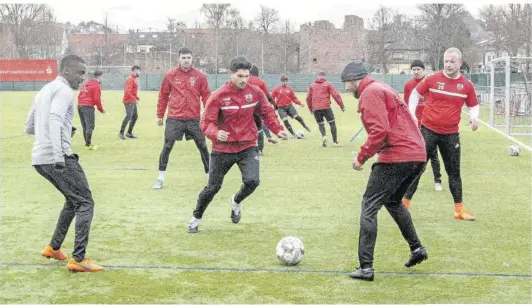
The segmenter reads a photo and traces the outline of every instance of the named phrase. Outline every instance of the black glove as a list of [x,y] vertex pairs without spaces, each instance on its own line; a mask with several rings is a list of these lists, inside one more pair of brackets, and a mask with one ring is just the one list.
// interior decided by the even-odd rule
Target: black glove
[[65,162],[60,162],[62,161],[54,163],[54,169],[58,171],[64,171],[66,168]]
[[76,129],[73,125],[72,127],[71,133],[71,137],[73,137],[77,129],[77,127]]

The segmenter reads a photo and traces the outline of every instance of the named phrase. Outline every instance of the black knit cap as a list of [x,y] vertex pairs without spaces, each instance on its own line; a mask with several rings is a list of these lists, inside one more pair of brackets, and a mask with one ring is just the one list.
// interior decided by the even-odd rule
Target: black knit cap
[[96,69],[93,73],[93,76],[96,77],[103,75],[103,71],[97,70]]
[[360,60],[354,60],[346,64],[342,72],[341,77],[342,82],[343,82],[362,79],[368,75],[368,70],[364,62]]
[[424,63],[420,60],[414,60],[411,64],[411,69],[415,67],[419,67],[423,69],[425,69]]

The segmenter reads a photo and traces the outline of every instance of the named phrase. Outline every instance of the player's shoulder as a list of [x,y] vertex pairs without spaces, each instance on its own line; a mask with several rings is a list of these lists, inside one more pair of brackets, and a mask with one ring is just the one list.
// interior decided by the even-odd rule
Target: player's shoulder
[[445,78],[445,75],[444,75],[442,70],[431,75],[426,76],[422,81],[423,82],[427,82],[431,81],[440,80],[443,78]]
[[229,92],[224,86],[221,87],[212,92],[208,99],[208,101],[217,101],[224,98],[228,97],[230,93]]
[[195,68],[191,68],[194,70],[192,71],[196,77],[201,78],[206,78],[206,75],[201,71]]
[[248,82],[247,87],[246,85],[246,90],[248,90],[254,93],[261,92],[262,92],[262,91],[258,85],[257,84],[253,84]]
[[470,79],[466,77],[462,74],[461,73],[460,80],[460,81],[464,83],[465,85],[470,86],[474,86],[474,85]]

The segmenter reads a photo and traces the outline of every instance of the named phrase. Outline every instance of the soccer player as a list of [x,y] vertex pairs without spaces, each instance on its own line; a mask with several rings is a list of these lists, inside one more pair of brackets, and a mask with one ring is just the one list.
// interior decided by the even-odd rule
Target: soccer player
[[[461,51],[456,48],[448,48],[444,54],[444,70],[425,78],[412,92],[409,99],[409,109],[415,119],[415,112],[421,96],[425,96],[425,107],[421,121],[421,129],[425,142],[427,156],[433,156],[437,146],[441,153],[444,165],[449,178],[450,189],[455,205],[454,219],[471,221],[476,219],[464,207],[462,199],[462,182],[460,172],[460,163],[461,151],[459,133],[459,125],[461,117],[461,111],[464,103],[468,106],[473,131],[477,130],[478,126],[479,106],[474,85],[459,72],[460,67],[463,61]],[[408,194],[414,194],[417,189],[419,182],[419,177],[411,184]]]
[[[255,121],[258,131],[258,143],[259,155],[263,156],[264,144],[264,134],[268,138],[268,142],[276,145],[277,141],[273,139],[269,130],[261,119],[259,115],[255,114],[254,117]],[[273,104],[272,96],[270,94],[267,86],[264,80],[258,77],[259,73],[258,67],[253,65],[250,71],[250,75],[248,81],[249,84],[254,85],[260,88],[266,96],[269,102]]]
[[331,131],[334,147],[340,147],[337,138],[337,127],[336,127],[334,114],[331,107],[330,97],[332,96],[343,112],[345,111],[341,96],[336,90],[333,85],[326,80],[326,75],[323,71],[318,73],[318,75],[315,81],[309,88],[306,100],[309,110],[313,113],[317,123],[318,123],[320,132],[322,136],[322,147],[326,147],[327,143],[325,125],[325,119],[329,124]]
[[[404,101],[408,104],[409,98],[412,91],[425,77],[424,72],[425,67],[423,62],[420,60],[414,60],[411,64],[411,70],[414,78],[405,83],[404,88]],[[434,177],[434,189],[437,191],[442,191],[443,189],[441,185],[441,172],[437,149],[434,155],[430,156],[431,165]],[[416,117],[419,127],[421,127],[420,124],[423,111],[425,106],[423,97],[421,97],[418,105],[416,109]],[[412,194],[407,193],[404,197],[408,199],[408,202],[404,201],[407,208],[409,208],[409,201],[412,197]]]
[[422,245],[418,237],[409,212],[401,202],[402,197],[411,183],[422,172],[426,159],[426,155],[423,139],[419,129],[413,119],[406,104],[392,88],[369,77],[365,64],[359,60],[350,61],[344,68],[341,77],[346,91],[352,92],[359,102],[358,108],[364,128],[368,134],[368,138],[353,161],[353,169],[360,171],[367,160],[378,153],[377,162],[373,164],[367,187],[363,196],[361,212],[358,255],[361,266],[355,271],[349,274],[351,278],[369,281],[373,281],[374,277],[373,260],[377,231],[377,213],[384,205],[395,221],[408,244],[411,252],[410,259],[403,265],[410,267],[420,263],[428,258],[427,251]]
[[205,172],[208,176],[209,168],[209,155],[204,134],[200,130],[199,122],[201,109],[201,104],[205,105],[206,102],[211,93],[206,76],[201,72],[192,66],[193,57],[192,52],[189,48],[183,47],[178,52],[179,58],[177,67],[167,72],[162,82],[159,93],[159,97],[157,107],[157,122],[159,126],[163,126],[163,119],[166,111],[168,108],[163,149],[160,155],[159,162],[159,176],[156,183],[153,187],[155,189],[161,189],[164,183],[165,175],[170,153],[176,140],[181,141],[184,135],[187,141],[193,139],[199,151]]
[[272,93],[272,96],[278,109],[279,116],[283,121],[288,131],[295,137],[299,138],[294,132],[290,123],[289,122],[289,117],[297,120],[307,131],[311,131],[310,127],[306,125],[302,117],[298,115],[296,110],[292,103],[294,103],[302,107],[305,107],[299,100],[296,96],[294,91],[292,87],[288,86],[287,82],[288,80],[287,76],[283,75],[281,78],[281,85],[275,87]]
[[215,195],[220,189],[225,176],[235,163],[239,166],[242,176],[242,187],[231,199],[232,205],[231,216],[232,222],[236,224],[240,221],[242,212],[240,208],[243,200],[252,194],[259,184],[259,158],[256,145],[257,137],[257,129],[253,117],[256,112],[279,138],[286,138],[287,134],[278,121],[274,111],[261,89],[253,85],[248,84],[251,64],[244,56],[237,56],[231,60],[229,67],[230,73],[230,81],[225,83],[222,87],[212,94],[207,103],[200,125],[203,132],[213,143],[210,163],[208,183],[199,195],[198,201],[188,228],[188,233],[197,233],[199,225],[205,211]]
[[92,135],[95,128],[95,105],[100,113],[105,113],[101,101],[101,90],[100,85],[103,78],[103,72],[98,70],[93,72],[93,79],[89,80],[82,88],[78,96],[78,112],[82,126],[85,143],[85,150],[96,150],[98,147],[92,144]]
[[59,69],[61,74],[53,81],[44,86],[35,98],[25,124],[27,133],[36,136],[32,152],[32,165],[39,174],[50,182],[65,198],[65,203],[61,212],[51,241],[42,252],[42,256],[59,260],[66,260],[67,256],[62,252],[61,247],[74,217],[76,218],[73,256],[66,265],[69,271],[89,272],[102,271],[102,267],[95,264],[85,256],[93,214],[94,204],[90,188],[83,170],[79,163],[79,158],[71,149],[71,135],[72,121],[74,114],[74,90],[78,89],[85,77],[86,67],[84,60],[76,55],[68,55],[61,60]]
[[[137,79],[140,75],[141,68],[135,64],[132,68],[132,72],[130,76],[126,81],[124,92],[123,102],[126,110],[126,116],[123,121],[119,134],[119,137],[124,141],[126,137],[134,139],[138,137],[133,134],[133,129],[138,118],[137,104],[141,100],[138,96],[138,88]],[[126,127],[129,122],[129,128],[125,137],[124,132]]]

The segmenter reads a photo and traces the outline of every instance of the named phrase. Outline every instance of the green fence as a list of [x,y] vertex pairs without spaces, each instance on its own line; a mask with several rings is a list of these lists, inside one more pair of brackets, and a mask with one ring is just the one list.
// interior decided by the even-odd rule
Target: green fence
[[[388,84],[398,92],[402,92],[404,84],[412,77],[411,75],[383,74],[371,74],[371,77]],[[38,91],[47,83],[45,82],[0,82],[0,91]],[[288,75],[289,85],[293,87],[296,92],[306,92],[309,86],[315,79],[315,75],[301,74]],[[102,90],[123,90],[128,75],[116,74],[105,74],[102,83]],[[139,79],[140,90],[145,91],[158,91],[164,75],[162,74],[143,74]],[[224,84],[228,79],[228,74],[220,74],[216,75],[207,75],[208,80],[211,90],[215,90]],[[490,74],[465,74],[476,86],[490,86]],[[262,76],[271,90],[280,83],[280,74],[267,74]],[[339,91],[343,91],[343,85],[340,80],[340,75],[328,75],[327,78]],[[495,75],[495,82],[496,86],[504,86],[505,82],[505,73]],[[516,82],[524,79],[523,73],[511,73],[512,82]],[[532,79],[531,75],[527,75],[529,80]]]

